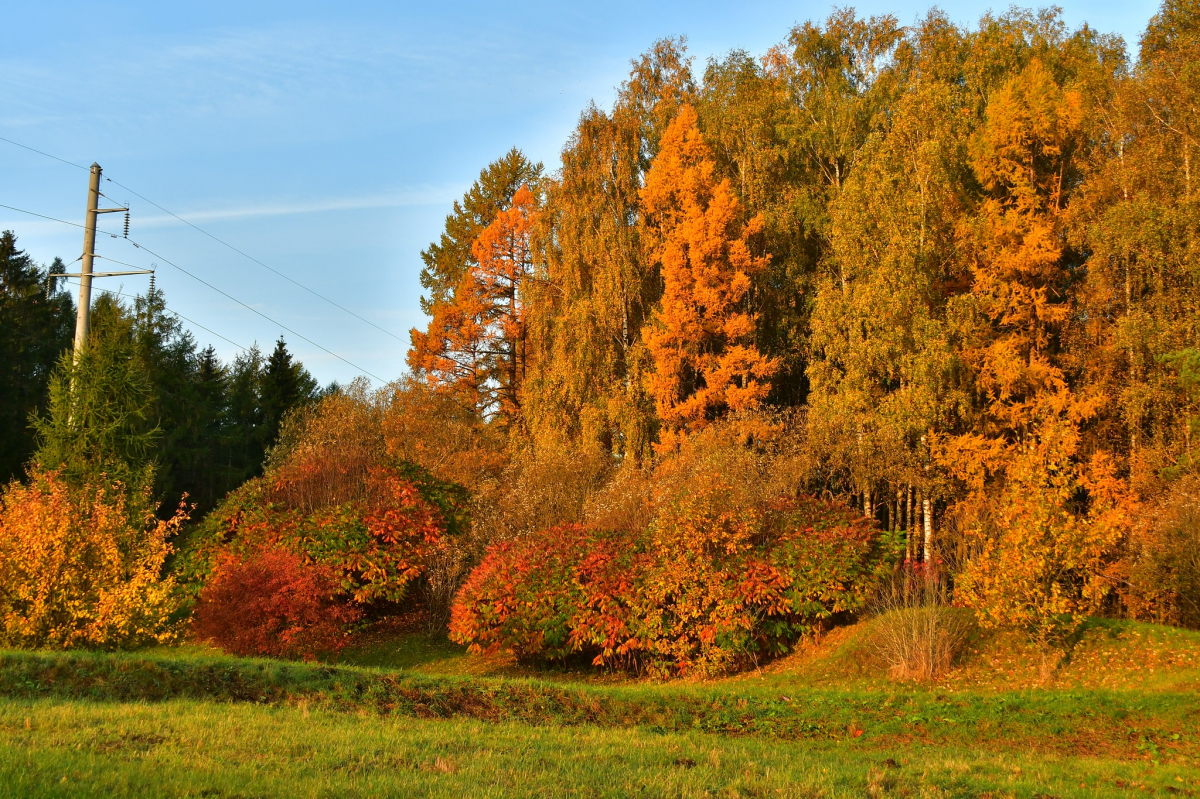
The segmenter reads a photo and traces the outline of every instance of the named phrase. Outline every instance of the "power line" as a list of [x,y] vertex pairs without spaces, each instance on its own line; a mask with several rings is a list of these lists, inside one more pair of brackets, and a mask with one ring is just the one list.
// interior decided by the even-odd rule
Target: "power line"
[[[248,351],[248,348],[211,329],[204,326],[170,308],[163,308],[164,312],[169,313],[223,340],[244,351]],[[94,291],[136,300],[140,297],[136,295],[129,295],[121,292],[99,288]],[[65,279],[65,281],[70,282],[70,278]]]
[[131,243],[197,281],[263,318],[277,325],[281,328],[349,365],[360,372],[377,380],[382,384],[389,382],[374,374],[290,328],[275,320],[187,270],[179,266],[160,254],[130,240]]
[[[389,382],[374,374],[272,318],[180,266],[163,256],[139,244],[132,239],[127,239],[130,244],[158,258],[165,263],[245,308],[275,325],[343,362],[362,373],[384,384]],[[83,225],[52,217],[12,206],[0,204],[1,207],[77,227],[84,227]],[[112,233],[108,233],[115,238],[123,238]]]
[[[158,209],[222,245],[301,288],[331,305],[401,342],[406,343],[404,339],[323,295],[286,274],[272,267],[187,220],[110,177],[104,177],[106,181],[122,188]],[[0,136],[0,140],[63,163],[82,169],[89,168]]]
[[[0,208],[4,208],[37,217],[80,228],[87,229],[84,225],[34,212],[8,205],[0,204]],[[97,232],[106,234],[119,239],[120,235],[101,230],[97,228]]]
[[139,198],[204,235],[290,282],[335,307],[386,334],[399,341],[404,342],[402,338],[323,295],[311,288],[243,251],[133,190],[121,183],[106,176],[105,180],[124,189]]
[[95,255],[94,258],[105,260],[112,263],[129,267],[135,269],[140,269],[145,268],[140,265],[132,264],[100,255]]
[[21,148],[86,171],[90,168],[53,155],[4,137],[0,137],[0,141],[3,141]]

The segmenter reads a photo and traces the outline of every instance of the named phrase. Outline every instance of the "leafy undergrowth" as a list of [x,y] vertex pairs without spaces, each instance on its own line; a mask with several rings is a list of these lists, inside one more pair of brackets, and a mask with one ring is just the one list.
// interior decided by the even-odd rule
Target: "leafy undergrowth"
[[338,713],[306,707],[268,707],[179,700],[151,705],[20,699],[0,702],[0,794],[36,799],[44,797],[302,797],[367,796],[491,797],[770,796],[840,799],[844,797],[1081,797],[1186,796],[1200,793],[1200,773],[1194,765],[1026,750],[996,753],[969,746],[921,744],[902,738],[880,746],[863,745],[862,739],[815,742],[610,728],[533,726],[519,722],[487,723],[468,719],[428,722],[409,717]]

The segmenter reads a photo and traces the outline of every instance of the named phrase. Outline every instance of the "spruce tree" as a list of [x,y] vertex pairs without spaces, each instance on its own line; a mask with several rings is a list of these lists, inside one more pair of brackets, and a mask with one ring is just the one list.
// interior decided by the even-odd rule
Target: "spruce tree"
[[263,460],[264,451],[260,431],[263,425],[263,413],[259,401],[264,365],[261,352],[256,344],[235,358],[227,377],[220,465],[227,481],[234,486],[257,474]]
[[318,397],[318,384],[300,362],[294,360],[286,345],[284,338],[280,337],[262,372],[259,403],[262,410],[262,425],[259,438],[265,450],[275,443],[283,420],[291,410]]
[[48,273],[63,271],[62,261],[57,259],[49,270],[38,268],[27,254],[18,249],[15,235],[9,230],[0,234],[0,481],[6,482],[18,476],[36,446],[30,416],[45,411],[51,374],[61,353],[70,346],[74,320],[74,306],[67,292],[59,290],[56,279],[48,277]]

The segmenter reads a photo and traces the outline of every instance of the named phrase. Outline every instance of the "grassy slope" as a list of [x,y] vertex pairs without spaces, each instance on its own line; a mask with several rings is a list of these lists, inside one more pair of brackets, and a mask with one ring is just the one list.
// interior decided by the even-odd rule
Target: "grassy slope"
[[1172,787],[1185,790],[1195,785],[1195,771],[1178,766],[1108,758],[996,752],[951,746],[896,744],[882,748],[854,743],[795,742],[689,733],[656,734],[642,730],[541,726],[461,720],[424,722],[408,717],[345,714],[294,708],[173,701],[162,705],[67,703],[41,700],[6,702],[0,711],[0,775],[12,796],[328,796],[332,795],[541,796],[705,796],[1020,795],[1126,795],[1130,789],[1149,794]]
[[1050,687],[1042,686],[1038,659],[1014,638],[981,638],[964,664],[937,687],[890,684],[871,664],[863,645],[869,626],[840,631],[805,651],[745,676],[710,683],[622,684],[563,671],[526,678],[512,662],[471,658],[456,648],[413,637],[376,643],[348,655],[357,665],[327,667],[225,658],[197,649],[118,655],[10,653],[0,658],[0,786],[14,795],[421,795],[559,795],[564,784],[593,795],[733,795],[859,796],[864,795],[1057,795],[1200,794],[1200,635],[1165,628],[1105,622],[1090,626]]

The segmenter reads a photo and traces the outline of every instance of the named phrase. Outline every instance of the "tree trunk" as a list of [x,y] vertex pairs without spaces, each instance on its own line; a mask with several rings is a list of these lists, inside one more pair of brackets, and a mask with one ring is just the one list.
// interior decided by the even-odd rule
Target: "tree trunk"
[[910,483],[907,487],[907,503],[904,524],[904,528],[906,532],[906,561],[911,562],[915,557],[913,532],[914,504],[913,488]]
[[925,498],[923,508],[924,516],[924,562],[928,563],[932,561],[933,549],[932,543],[933,535],[933,530],[932,503],[931,499]]
[[923,516],[925,505],[923,498],[923,490],[918,486],[916,493],[916,509],[917,515],[911,532],[913,540],[913,561],[924,560],[924,555],[920,545],[920,538]]

